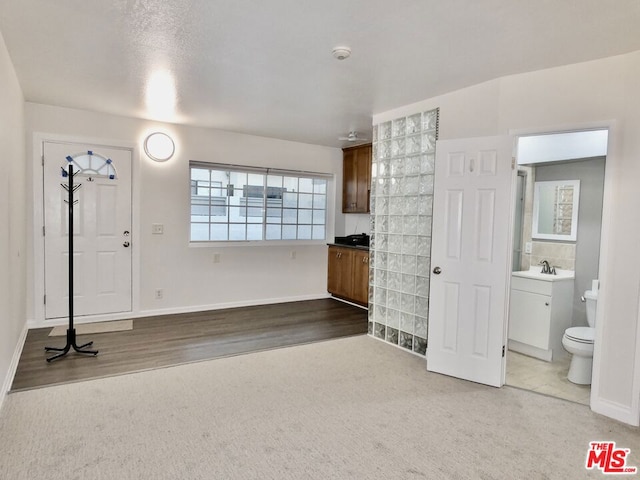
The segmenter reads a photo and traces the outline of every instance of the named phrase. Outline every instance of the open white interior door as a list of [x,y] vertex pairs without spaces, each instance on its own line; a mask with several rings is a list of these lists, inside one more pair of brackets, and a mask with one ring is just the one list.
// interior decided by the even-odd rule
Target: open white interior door
[[506,325],[508,310],[508,278],[510,270],[511,247],[512,189],[515,177],[512,161],[512,137],[484,137],[478,138],[441,141],[437,142],[436,155],[432,249],[432,263],[427,358],[427,370],[498,387],[504,384],[504,352]]

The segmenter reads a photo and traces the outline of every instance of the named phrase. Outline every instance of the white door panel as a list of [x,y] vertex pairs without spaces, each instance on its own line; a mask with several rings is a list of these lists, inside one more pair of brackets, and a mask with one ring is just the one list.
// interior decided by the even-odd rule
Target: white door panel
[[78,316],[104,314],[131,311],[131,272],[132,248],[123,246],[125,241],[132,243],[131,233],[131,150],[70,143],[44,142],[43,186],[45,237],[45,319],[58,318],[68,316],[68,194],[60,185],[68,180],[61,176],[61,169],[68,165],[66,157],[90,151],[110,159],[116,171],[116,178],[110,179],[103,176],[90,176],[78,175],[74,176],[74,184],[81,185],[73,196],[77,203],[74,207],[74,314]]
[[514,176],[512,168],[512,140],[508,137],[482,138],[438,141],[436,152],[433,228],[432,268],[441,268],[441,274],[431,273],[427,365],[428,370],[499,387],[504,383],[504,362],[502,354],[508,301],[507,284],[510,249],[511,190]]

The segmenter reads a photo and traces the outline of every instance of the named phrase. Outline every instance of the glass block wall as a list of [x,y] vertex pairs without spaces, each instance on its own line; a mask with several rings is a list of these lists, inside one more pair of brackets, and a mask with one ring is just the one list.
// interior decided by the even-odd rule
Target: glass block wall
[[439,109],[435,109],[373,126],[373,151],[371,205],[370,283],[369,302],[369,334],[421,355],[426,354],[433,196],[435,147],[438,131]]

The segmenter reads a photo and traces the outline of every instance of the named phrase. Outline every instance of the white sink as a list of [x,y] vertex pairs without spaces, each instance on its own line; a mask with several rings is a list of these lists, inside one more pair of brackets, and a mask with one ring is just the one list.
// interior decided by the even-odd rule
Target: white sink
[[546,274],[541,273],[541,266],[537,266],[525,271],[516,271],[512,272],[512,275],[515,276],[540,280],[553,282],[554,281],[567,280],[575,278],[575,272],[570,270],[556,269],[556,275],[550,274]]

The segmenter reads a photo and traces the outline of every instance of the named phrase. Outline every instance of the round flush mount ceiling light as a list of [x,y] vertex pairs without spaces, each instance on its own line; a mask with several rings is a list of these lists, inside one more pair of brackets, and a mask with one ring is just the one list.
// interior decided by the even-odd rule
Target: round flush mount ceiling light
[[152,159],[156,161],[163,162],[168,160],[175,154],[175,145],[172,139],[167,134],[159,132],[154,132],[147,136],[144,142],[144,149],[147,155]]
[[343,46],[339,46],[335,48],[334,48],[332,52],[333,57],[339,60],[343,60],[347,58],[351,55],[351,50],[349,47]]

